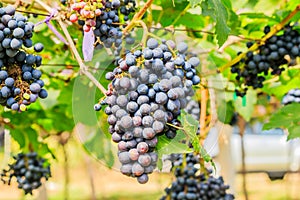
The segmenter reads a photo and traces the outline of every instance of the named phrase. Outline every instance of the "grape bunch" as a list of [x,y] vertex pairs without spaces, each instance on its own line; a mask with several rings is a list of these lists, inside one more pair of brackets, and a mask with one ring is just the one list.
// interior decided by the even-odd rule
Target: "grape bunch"
[[298,88],[294,88],[296,89],[292,89],[286,94],[285,95],[282,100],[282,104],[286,105],[294,102],[296,103],[300,103],[300,89]]
[[199,120],[200,118],[200,107],[199,103],[190,97],[187,97],[187,104],[185,110],[186,112],[192,116],[195,120]]
[[[125,1],[115,0],[99,1],[94,0],[92,1],[82,1],[71,4],[71,14],[69,18],[71,22],[76,22],[78,21],[80,25],[83,25],[83,30],[88,33],[92,27],[93,28],[96,44],[95,42],[96,48],[100,49],[104,47],[109,48],[114,47],[115,51],[115,55],[119,55],[122,49],[122,38],[123,34],[121,29],[123,21],[128,21],[130,14],[135,12],[135,8],[136,4],[134,0],[123,0]],[[134,44],[134,39],[129,35],[125,37],[126,44]]]
[[47,90],[43,89],[44,83],[41,79],[42,72],[37,69],[42,63],[42,56],[31,54],[29,51],[41,52],[44,47],[40,42],[33,45],[31,38],[33,35],[34,24],[30,22],[27,22],[27,18],[22,15],[15,12],[15,8],[12,6],[9,6],[0,8],[0,104],[17,111],[26,111],[26,106],[36,101],[38,97],[45,98],[48,96]]
[[20,153],[16,156],[13,157],[15,161],[11,164],[9,164],[9,169],[7,170],[4,169],[2,173],[1,174],[1,180],[5,184],[6,184],[10,185],[12,177],[13,178],[14,176],[17,180],[18,186],[19,189],[23,189],[26,195],[27,193],[32,194],[32,190],[39,188],[42,184],[41,179],[44,177],[47,181],[51,175],[50,168],[49,164],[47,167],[45,160],[41,158],[39,158],[36,152],[29,152],[31,153],[23,154],[25,153]]
[[196,164],[199,164],[199,157],[192,153],[187,154],[173,154],[173,165],[176,179],[172,182],[171,186],[165,189],[166,195],[159,200],[177,200],[181,199],[190,200],[231,200],[235,197],[231,194],[227,194],[225,190],[229,189],[229,186],[224,184],[224,179],[221,177],[216,178],[211,175],[208,175],[212,172],[210,170],[200,173],[200,170],[196,166]]
[[[274,35],[267,40],[263,45],[259,46],[258,51],[248,51],[245,58],[236,64],[231,67],[231,72],[236,74],[236,80],[242,85],[241,89],[236,91],[238,96],[245,96],[248,86],[252,86],[254,89],[263,87],[263,83],[265,80],[264,76],[268,75],[270,70],[272,75],[280,75],[285,69],[283,65],[289,66],[294,65],[296,61],[296,57],[300,57],[300,36],[299,31],[293,30],[293,26],[287,25],[289,26],[284,27],[282,35]],[[264,29],[264,33],[266,34],[270,32],[270,27],[266,26]],[[252,42],[248,42],[246,47],[250,48],[253,44]]]
[[100,110],[103,105],[108,104],[104,111],[108,116],[107,122],[110,124],[109,131],[112,135],[112,140],[118,144],[119,154],[119,159],[122,164],[121,171],[123,174],[137,178],[139,183],[146,183],[148,180],[148,174],[154,170],[157,160],[157,155],[155,152],[155,148],[158,141],[158,136],[163,135],[171,139],[176,136],[176,127],[180,126],[180,122],[178,119],[182,109],[186,107],[187,102],[186,97],[194,94],[192,86],[199,84],[200,79],[196,72],[196,67],[201,63],[197,57],[193,57],[187,58],[186,53],[188,48],[185,43],[179,43],[176,51],[176,45],[172,40],[164,41],[160,44],[156,39],[150,38],[147,42],[147,47],[143,49],[132,52],[127,52],[126,56],[118,61],[118,65],[113,71],[106,74],[106,79],[110,80],[107,96],[104,100],[94,106],[95,110]]

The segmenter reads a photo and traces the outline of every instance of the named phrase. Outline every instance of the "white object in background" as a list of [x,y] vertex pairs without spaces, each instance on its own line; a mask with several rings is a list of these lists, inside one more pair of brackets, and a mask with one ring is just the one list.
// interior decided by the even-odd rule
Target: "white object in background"
[[4,130],[4,157],[1,163],[1,170],[5,168],[8,164],[10,158],[11,148],[11,138],[10,131],[6,129],[2,130],[3,132]]

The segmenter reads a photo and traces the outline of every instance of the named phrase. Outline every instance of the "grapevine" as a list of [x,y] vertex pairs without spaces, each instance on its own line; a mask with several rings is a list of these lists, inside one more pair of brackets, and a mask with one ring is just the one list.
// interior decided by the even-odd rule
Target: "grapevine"
[[[242,137],[247,122],[263,116],[264,128],[287,128],[287,140],[299,138],[299,117],[292,111],[299,109],[300,96],[299,81],[299,68],[300,46],[299,18],[300,4],[295,0],[276,3],[273,12],[257,13],[261,1],[242,3],[207,0],[184,1],[180,0],[167,1],[103,0],[58,0],[54,1],[34,0],[3,0],[0,4],[0,102],[1,106],[0,129],[0,149],[3,153],[1,180],[4,184],[13,185],[15,180],[18,187],[25,195],[39,193],[41,185],[56,173],[54,165],[49,163],[51,155],[55,161],[61,151],[55,147],[62,148],[64,160],[64,199],[73,199],[73,193],[68,194],[68,186],[71,181],[68,170],[69,164],[69,140],[78,139],[88,154],[103,162],[110,168],[119,167],[117,176],[123,175],[136,179],[139,184],[149,183],[152,172],[164,169],[164,161],[171,161],[173,177],[168,187],[154,198],[163,200],[240,199],[240,192],[229,194],[229,187],[223,179],[227,174],[217,170],[218,178],[210,168],[215,167],[215,161],[204,143],[212,127],[219,132],[214,145],[219,145],[221,151],[215,160],[223,167],[224,158],[224,149],[230,149],[231,134],[219,129],[221,125],[237,123]],[[97,199],[94,184],[99,184],[91,167],[87,166],[93,199]],[[248,198],[246,184],[243,184],[244,196]],[[88,166],[92,162],[86,156],[85,162]],[[243,170],[248,170],[243,160]],[[242,149],[243,159],[247,153]],[[10,156],[13,161],[8,165]],[[275,109],[282,109],[275,114]],[[293,164],[290,169],[297,167]]]

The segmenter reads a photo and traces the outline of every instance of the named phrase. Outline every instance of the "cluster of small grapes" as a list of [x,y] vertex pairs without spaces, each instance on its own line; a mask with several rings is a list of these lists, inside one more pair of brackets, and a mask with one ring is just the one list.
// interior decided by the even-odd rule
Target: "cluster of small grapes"
[[13,177],[16,177],[18,184],[18,188],[23,189],[26,195],[27,193],[32,194],[32,190],[39,188],[42,185],[41,180],[44,177],[47,181],[50,176],[51,178],[50,166],[45,166],[46,164],[44,159],[38,157],[37,153],[35,152],[30,152],[32,153],[23,154],[25,153],[20,153],[16,156],[13,157],[15,161],[14,163],[9,165],[9,169],[7,170],[4,169],[2,173],[1,174],[1,181],[3,181],[5,185],[7,183],[9,186]]
[[187,102],[186,97],[194,94],[192,86],[200,83],[200,78],[196,74],[196,68],[200,63],[199,59],[195,57],[187,58],[185,54],[188,50],[186,43],[179,43],[176,51],[176,44],[172,41],[163,41],[160,45],[156,39],[150,38],[147,42],[147,47],[141,50],[137,50],[133,52],[128,52],[125,57],[119,60],[118,65],[113,71],[106,74],[106,79],[111,80],[106,99],[99,104],[95,104],[95,110],[101,110],[101,104],[108,104],[104,111],[108,116],[109,130],[112,135],[112,140],[118,144],[119,152],[119,159],[122,164],[121,173],[131,176],[136,177],[140,183],[146,183],[148,179],[147,174],[151,173],[154,169],[157,161],[157,155],[154,151],[158,140],[158,136],[164,134],[169,138],[174,138],[176,135],[176,126],[180,126],[179,120],[177,119],[181,112],[186,106]]
[[199,103],[190,97],[187,97],[187,102],[188,102],[186,106],[185,110],[188,114],[192,115],[195,120],[199,120],[200,118],[200,107]]
[[292,89],[284,96],[282,100],[282,104],[286,105],[294,102],[296,103],[300,103],[300,89],[298,88],[294,89]]
[[71,13],[70,17],[69,15],[69,20],[74,23],[75,22],[79,21],[77,20],[79,19],[84,21],[83,29],[86,33],[87,32],[93,27],[95,27],[96,23],[95,19],[96,17],[101,15],[102,11],[99,9],[104,7],[101,1],[93,0],[91,1],[84,1],[76,2],[72,3],[70,7]]
[[17,111],[26,111],[26,106],[36,101],[38,97],[45,98],[49,95],[46,90],[42,88],[44,86],[44,82],[40,79],[42,72],[36,68],[40,66],[42,61],[42,57],[28,53],[24,49],[33,47],[34,52],[41,52],[44,48],[41,43],[37,43],[33,46],[31,38],[33,34],[34,24],[30,22],[27,22],[27,18],[22,15],[15,12],[15,8],[11,6],[0,8],[0,104]]
[[[282,35],[274,35],[265,42],[265,44],[260,46],[256,52],[248,51],[245,59],[243,59],[238,63],[232,66],[231,72],[237,74],[236,79],[239,83],[244,83],[244,88],[239,91],[237,89],[237,96],[245,96],[248,86],[252,86],[254,89],[263,87],[263,83],[265,79],[264,75],[268,75],[271,68],[271,75],[280,75],[284,69],[282,65],[286,64],[289,66],[294,64],[296,57],[300,56],[300,35],[297,30],[293,30],[293,26],[288,25],[284,29]],[[270,27],[267,25],[264,29],[264,33],[266,34],[270,32]],[[247,43],[247,47],[249,48],[254,44],[251,42]]]
[[[136,4],[134,0],[123,0],[125,1],[115,0],[99,1],[93,0],[95,1],[82,1],[72,4],[71,7],[72,13],[69,18],[71,22],[76,22],[78,21],[80,25],[83,25],[83,30],[88,33],[92,27],[93,29],[96,40],[96,48],[100,49],[104,47],[109,48],[114,47],[115,51],[115,55],[119,55],[122,49],[122,38],[123,34],[121,28],[122,27],[121,22],[129,20],[129,15],[135,11]],[[134,39],[129,36],[124,37],[127,44],[134,44]]]
[[173,162],[175,170],[174,169],[176,179],[177,180],[173,181],[171,186],[165,189],[166,195],[159,200],[168,200],[166,199],[175,200],[183,199],[188,200],[231,200],[235,197],[231,194],[227,194],[226,191],[230,187],[224,184],[224,181],[222,177],[216,178],[210,175],[211,171],[207,170],[207,173],[199,173],[199,169],[195,166],[199,163],[199,157],[191,153],[187,154],[175,154],[173,158],[175,158],[174,162]]

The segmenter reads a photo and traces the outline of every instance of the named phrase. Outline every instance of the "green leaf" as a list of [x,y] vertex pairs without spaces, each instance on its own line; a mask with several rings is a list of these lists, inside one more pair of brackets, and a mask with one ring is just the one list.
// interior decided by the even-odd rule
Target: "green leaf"
[[273,21],[274,21],[274,18],[268,16],[263,13],[259,13],[257,12],[253,13],[249,13],[243,12],[245,13],[238,14],[241,16],[252,19],[267,19]]
[[181,121],[184,133],[189,137],[189,139],[193,146],[194,150],[198,152],[200,149],[200,144],[199,139],[197,135],[197,131],[199,126],[199,122],[196,120],[189,114],[184,111],[182,111],[181,116]]
[[288,70],[289,76],[290,74],[290,79],[288,80],[286,84],[281,83],[273,84],[268,85],[263,88],[263,91],[267,93],[267,94],[274,95],[278,98],[281,99],[285,94],[286,93],[291,89],[299,87],[300,83],[300,75],[299,70],[295,70],[295,72],[292,71],[294,70]]
[[28,128],[24,130],[24,132],[26,135],[28,139],[28,140],[33,147],[35,151],[38,151],[39,143],[38,139],[38,135],[36,131],[35,130],[31,128]]
[[160,158],[163,155],[167,155],[175,153],[189,153],[193,151],[188,147],[188,145],[183,143],[184,134],[182,132],[178,132],[175,138],[174,139],[170,139],[165,136],[166,135],[160,136],[158,138],[158,142],[156,148],[157,152]]
[[288,130],[289,134],[287,139],[289,140],[291,139],[300,138],[300,124],[297,124],[299,125],[289,127]]
[[234,107],[232,101],[227,102],[224,100],[219,100],[221,101],[217,101],[218,105],[217,113],[218,115],[218,119],[222,122],[226,124],[229,124],[231,121],[234,114]]
[[264,124],[263,129],[264,130],[266,130],[274,128],[285,128],[289,130],[288,140],[291,139],[296,138],[300,138],[300,117],[297,111],[299,111],[300,109],[300,104],[296,103],[292,103],[283,107],[274,114],[271,117],[268,123]]
[[222,46],[225,42],[227,39],[230,32],[230,29],[227,24],[228,16],[228,12],[226,8],[220,0],[205,0],[207,1],[203,1],[201,5],[203,12],[204,15],[208,15],[212,17],[216,22],[215,31],[216,33],[219,46]]
[[200,30],[202,26],[203,28],[205,24],[205,20],[203,16],[202,15],[187,13],[185,13],[175,24],[175,26],[183,25],[184,26],[187,28],[196,29]]
[[247,7],[251,7],[252,8],[257,4],[259,0],[248,0],[246,6]]
[[191,7],[195,7],[196,5],[201,4],[201,2],[204,0],[189,0],[189,1],[191,5]]
[[[237,98],[234,102],[234,106],[236,111],[247,121],[249,121],[251,118],[252,114],[254,110],[254,107],[257,101],[257,94],[255,90],[250,89],[246,92],[248,93],[242,98],[240,97]],[[245,102],[243,102],[243,98],[244,98]]]
[[24,148],[26,143],[26,141],[25,137],[23,133],[24,132],[18,129],[11,129],[10,132],[10,134],[15,141],[19,144],[20,148]]
[[157,5],[159,5],[164,9],[162,10],[153,10],[152,12],[153,20],[159,23],[163,26],[165,27],[170,25],[173,24],[174,20],[180,15],[185,8],[189,5],[187,1],[181,2],[176,2],[176,6],[174,8],[172,1],[168,1],[170,0],[166,1],[160,1],[162,2]]
[[219,46],[223,45],[227,39],[230,32],[230,28],[227,25],[227,21],[228,15],[226,10],[222,3],[221,4],[220,0],[212,0],[213,3],[215,7],[216,21],[216,30],[217,38]]
[[200,155],[204,160],[206,162],[210,163],[214,168],[216,171],[216,167],[215,164],[212,159],[212,158],[202,146],[200,150]]
[[84,125],[76,131],[80,131],[79,136],[83,141],[82,142],[83,145],[85,149],[88,153],[93,155],[98,159],[102,161],[106,164],[106,166],[110,168],[113,166],[114,162],[114,156],[112,143],[110,139],[110,138],[105,137],[107,136],[102,132],[102,130],[96,127],[92,127],[84,126]]

